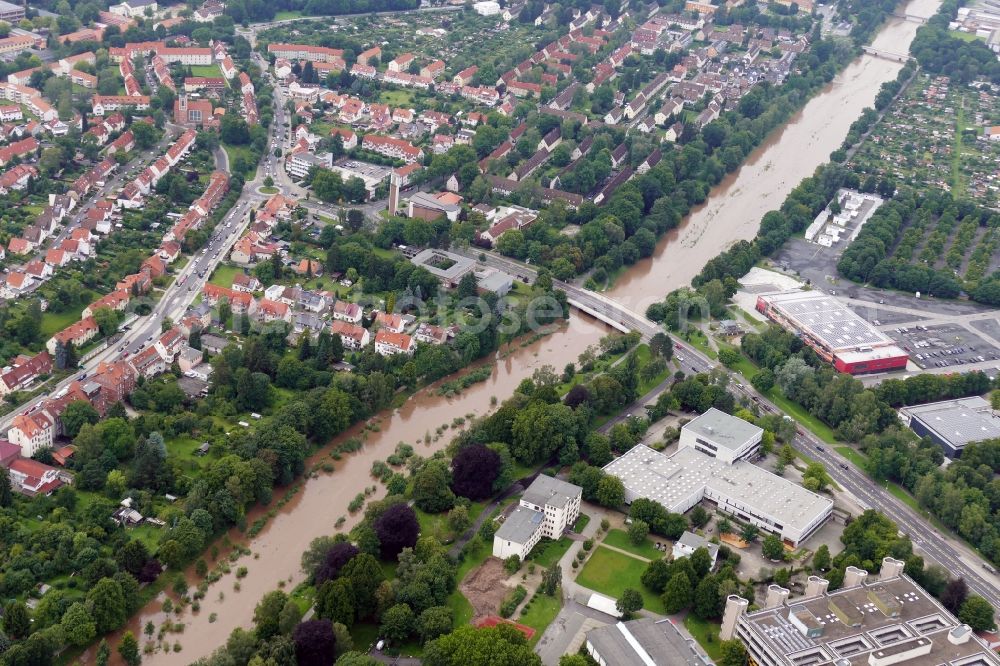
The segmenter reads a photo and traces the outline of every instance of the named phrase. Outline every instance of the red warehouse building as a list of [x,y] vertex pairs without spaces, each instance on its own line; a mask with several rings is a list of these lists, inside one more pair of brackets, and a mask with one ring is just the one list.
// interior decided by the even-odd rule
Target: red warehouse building
[[906,369],[908,354],[889,337],[874,327],[834,297],[817,291],[790,291],[758,295],[756,309],[778,324],[796,334],[823,359],[831,363],[837,371],[853,375]]

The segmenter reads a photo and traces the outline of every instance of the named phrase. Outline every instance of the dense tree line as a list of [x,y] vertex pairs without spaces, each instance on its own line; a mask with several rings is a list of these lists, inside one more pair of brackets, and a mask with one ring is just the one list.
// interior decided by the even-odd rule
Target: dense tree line
[[299,11],[306,15],[329,16],[349,14],[361,14],[373,12],[413,10],[419,6],[419,0],[282,0],[278,2],[265,2],[261,0],[234,0],[226,5],[226,14],[238,23],[260,22],[273,20],[276,14],[283,11]]
[[[937,269],[933,265],[944,252],[948,238],[956,226],[968,223],[977,227],[994,227],[1000,223],[1000,217],[969,202],[955,201],[949,193],[939,190],[918,193],[908,189],[901,189],[893,199],[880,207],[862,229],[859,235],[843,253],[838,263],[838,271],[849,279],[878,286],[928,294],[944,298],[955,298],[966,288],[973,299],[990,304],[1000,303],[1000,291],[996,287],[997,275],[992,275],[977,284],[962,285],[949,267]],[[925,233],[929,233],[920,263],[910,263],[916,247]]]
[[964,84],[977,79],[987,79],[995,83],[1000,82],[1000,63],[989,47],[983,41],[961,39],[950,34],[949,23],[955,19],[959,7],[965,3],[961,0],[945,0],[936,14],[928,20],[927,24],[919,28],[910,48],[910,53],[916,58],[923,70],[930,73],[949,77],[953,82]]

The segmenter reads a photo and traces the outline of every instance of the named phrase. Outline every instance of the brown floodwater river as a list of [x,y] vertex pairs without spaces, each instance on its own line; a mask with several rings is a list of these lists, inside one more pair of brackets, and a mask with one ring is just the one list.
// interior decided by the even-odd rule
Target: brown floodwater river
[[[425,456],[449,443],[449,433],[430,444],[423,444],[424,434],[467,414],[483,415],[493,407],[491,397],[501,401],[510,396],[518,384],[544,364],[560,370],[609,331],[591,318],[574,313],[568,324],[547,337],[512,349],[487,361],[496,364],[492,377],[451,398],[439,396],[434,386],[417,392],[401,408],[376,416],[377,432],[358,425],[315,454],[306,467],[329,460],[329,450],[349,437],[364,437],[364,447],[336,462],[333,474],[322,473],[303,481],[303,486],[256,537],[248,538],[233,529],[228,538],[249,548],[252,555],[243,557],[231,567],[246,566],[249,574],[240,581],[240,592],[234,590],[235,575],[229,574],[210,587],[198,613],[186,612],[172,619],[185,625],[183,633],[168,634],[169,643],[181,643],[181,652],[161,652],[144,656],[143,663],[149,666],[184,665],[209,654],[224,642],[233,628],[251,626],[254,607],[264,594],[284,583],[289,591],[304,578],[299,568],[300,555],[315,537],[336,533],[335,523],[340,516],[348,516],[341,529],[350,529],[361,515],[350,516],[347,504],[368,486],[379,485],[378,497],[385,491],[368,473],[373,461],[387,458],[399,442],[410,443]],[[705,263],[737,240],[753,238],[764,213],[778,207],[793,187],[822,163],[841,144],[851,123],[872,103],[882,83],[895,77],[902,65],[889,60],[865,55],[852,62],[841,74],[750,155],[744,165],[712,190],[709,199],[659,242],[652,258],[641,261],[623,274],[607,294],[640,312],[671,290],[688,284]],[[873,42],[876,48],[905,54],[918,24],[894,18],[885,25]],[[158,629],[166,618],[159,599],[141,610],[127,627],[145,644],[142,628],[151,620]],[[913,0],[906,5],[906,13],[927,17],[936,12],[940,0]],[[247,516],[249,525],[264,512],[258,509]],[[187,572],[193,589],[198,577]],[[82,659],[93,662],[93,648]]]
[[[314,454],[306,464],[306,469],[331,460],[329,452],[338,444],[351,437],[363,438],[363,448],[334,462],[335,471],[304,479],[302,488],[277,513],[257,536],[249,539],[234,529],[228,535],[232,542],[246,545],[252,552],[231,565],[233,571],[245,565],[249,573],[239,581],[240,591],[234,591],[235,574],[229,573],[209,589],[198,613],[171,614],[171,621],[185,623],[183,633],[167,634],[170,644],[181,643],[182,651],[144,655],[144,665],[186,664],[208,654],[221,644],[235,627],[251,625],[254,607],[263,595],[285,581],[285,591],[291,591],[303,578],[299,565],[301,554],[315,537],[337,533],[336,522],[341,515],[347,518],[340,530],[351,529],[363,512],[351,515],[346,508],[353,498],[367,487],[378,486],[376,497],[384,496],[384,487],[369,475],[372,461],[388,458],[400,441],[413,445],[419,455],[428,455],[446,446],[453,434],[449,428],[438,440],[425,445],[424,438],[457,417],[480,416],[491,410],[494,396],[499,403],[511,395],[519,383],[543,365],[550,365],[560,371],[567,363],[575,362],[582,351],[612,331],[600,322],[576,313],[570,320],[550,334],[527,344],[521,342],[478,364],[493,363],[494,370],[491,377],[450,398],[438,394],[436,384],[415,393],[398,409],[384,411],[370,421],[378,424],[378,430],[367,429],[360,423]],[[144,627],[149,620],[159,629],[168,615],[162,612],[163,595],[140,611],[127,627],[145,644]],[[266,511],[258,508],[247,516],[249,525]],[[187,571],[192,589],[200,578]],[[93,648],[84,656],[85,661],[93,661]],[[283,495],[283,489],[276,489],[275,501]],[[119,638],[117,634],[108,641],[115,646]]]

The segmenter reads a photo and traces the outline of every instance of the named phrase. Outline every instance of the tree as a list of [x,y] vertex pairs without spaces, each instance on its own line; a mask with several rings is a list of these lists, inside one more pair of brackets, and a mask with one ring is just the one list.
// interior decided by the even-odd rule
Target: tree
[[420,634],[421,640],[425,643],[449,632],[452,630],[452,610],[447,606],[434,606],[424,610],[419,616],[416,621],[416,631]]
[[808,464],[803,476],[803,484],[806,488],[815,492],[824,490],[830,482],[830,478],[823,464],[818,462],[813,462]]
[[640,592],[632,588],[625,588],[616,603],[616,609],[621,615],[623,619],[629,619],[635,613],[641,609],[643,605],[643,600]]
[[941,603],[951,612],[957,615],[968,595],[968,590],[967,585],[963,578],[957,578],[949,581],[940,597]]
[[966,599],[961,606],[958,616],[963,623],[967,624],[975,631],[990,631],[996,628],[993,608],[984,598],[974,595]]
[[94,407],[88,402],[84,400],[75,400],[67,405],[61,416],[61,419],[66,437],[72,439],[76,437],[82,427],[86,423],[95,424],[100,420],[100,416]]
[[456,534],[461,534],[465,532],[471,523],[468,510],[465,505],[456,505],[448,514],[448,524],[451,530]]
[[707,511],[700,505],[696,505],[691,511],[689,517],[689,521],[693,528],[701,528],[709,521],[710,517]]
[[105,638],[100,641],[96,655],[95,662],[96,666],[108,666],[111,654],[111,650]]
[[414,476],[412,497],[416,506],[422,510],[431,513],[438,513],[449,510],[454,504],[455,496],[450,487],[452,482],[451,473],[445,460],[441,459],[432,459],[426,463],[420,471]]
[[348,542],[339,542],[330,547],[327,551],[322,562],[317,568],[314,577],[314,584],[318,587],[328,580],[332,580],[338,577],[343,567],[353,558],[360,553],[359,548]]
[[11,601],[6,605],[2,619],[2,626],[6,634],[15,639],[23,639],[30,633],[31,627],[31,619],[27,607],[22,603],[18,601]]
[[87,594],[87,605],[95,622],[97,633],[103,634],[122,626],[127,618],[127,607],[122,588],[118,582],[109,578],[103,578],[94,585]]
[[815,571],[823,572],[829,569],[831,564],[831,558],[828,546],[826,544],[822,544],[816,551],[813,557],[812,566]]
[[645,542],[649,533],[649,528],[648,524],[641,520],[634,520],[631,525],[628,526],[628,537],[632,544],[639,546]]
[[722,641],[719,646],[719,650],[721,655],[718,661],[718,666],[745,666],[748,662],[746,648],[740,640],[736,639]]
[[422,661],[425,666],[492,666],[496,664],[516,664],[520,666],[541,666],[541,658],[532,651],[523,635],[513,626],[502,624],[489,628],[478,628],[467,625],[426,644]]
[[759,527],[749,523],[742,526],[740,533],[740,538],[747,543],[753,543],[757,538],[759,534]]
[[501,470],[502,462],[500,455],[485,445],[475,444],[462,448],[457,452],[452,461],[452,482],[451,487],[455,494],[473,501],[479,501],[490,497],[493,493],[493,485]]
[[316,599],[317,616],[349,626],[353,624],[355,619],[354,594],[350,582],[343,579],[328,580],[318,587]]
[[116,551],[115,556],[115,560],[122,569],[137,577],[149,559],[149,553],[144,543],[138,539],[132,539]]
[[712,567],[712,558],[707,548],[703,546],[698,548],[689,556],[689,560],[696,576],[699,579],[708,574]]
[[385,637],[391,642],[403,643],[410,635],[414,629],[414,615],[409,605],[403,603],[392,606],[383,613],[380,634]]
[[415,547],[419,533],[419,525],[415,512],[405,504],[397,504],[390,507],[377,518],[373,526],[379,540],[381,557],[385,559],[396,558],[404,547]]
[[775,374],[769,369],[764,369],[754,374],[751,379],[751,383],[758,392],[765,395],[771,390],[775,384]]
[[117,649],[117,651],[127,666],[138,666],[141,662],[141,657],[137,640],[131,631],[125,631]]
[[702,578],[695,589],[693,610],[695,615],[702,620],[710,620],[718,617],[721,613],[721,597],[719,591],[719,583],[715,575],[710,575]]
[[150,148],[156,143],[157,137],[157,132],[155,127],[151,124],[147,122],[135,122],[129,127],[133,135],[135,144],[138,149],[143,150]]
[[764,539],[762,543],[762,555],[772,561],[780,561],[784,559],[784,547],[780,538],[773,534],[768,534]]
[[266,640],[278,634],[279,630],[281,612],[288,601],[288,596],[279,589],[266,594],[257,605],[254,612],[254,622],[258,638],[262,640]]
[[334,660],[336,653],[336,641],[332,623],[327,620],[309,620],[296,625],[292,637],[295,647],[295,653],[296,661],[299,666],[329,666]]
[[678,613],[689,607],[693,600],[694,590],[690,579],[686,573],[682,571],[678,571],[669,579],[663,592],[662,599],[665,609],[668,614],[673,614]]
[[609,475],[603,476],[598,484],[596,498],[597,502],[603,506],[612,508],[620,506],[624,503],[625,499],[624,485],[620,478]]
[[657,559],[650,562],[641,577],[642,584],[648,588],[658,593],[662,593],[671,576],[674,572],[665,560]]

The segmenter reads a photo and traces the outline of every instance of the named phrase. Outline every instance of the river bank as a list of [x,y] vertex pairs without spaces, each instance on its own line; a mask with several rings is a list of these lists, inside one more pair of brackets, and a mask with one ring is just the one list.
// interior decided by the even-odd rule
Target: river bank
[[[525,344],[519,340],[467,369],[466,373],[488,362],[495,366],[491,377],[450,398],[438,394],[439,385],[455,378],[451,376],[417,391],[400,408],[380,413],[367,422],[357,424],[314,453],[306,462],[307,470],[333,461],[334,473],[321,472],[297,481],[303,485],[276,513],[263,530],[251,539],[234,528],[225,535],[233,545],[246,547],[252,555],[242,557],[231,568],[247,567],[247,575],[239,580],[240,592],[234,590],[235,573],[226,574],[209,589],[196,614],[187,609],[182,615],[162,612],[165,593],[138,612],[125,628],[145,642],[143,629],[150,620],[158,629],[167,620],[185,625],[182,633],[167,634],[168,641],[181,643],[182,652],[157,652],[143,656],[144,665],[185,665],[214,651],[236,627],[251,625],[255,605],[266,592],[283,585],[289,591],[303,579],[299,566],[300,555],[314,538],[352,529],[363,513],[349,514],[347,506],[356,495],[375,485],[378,489],[370,498],[382,498],[386,490],[370,476],[371,463],[388,457],[400,441],[412,444],[418,454],[426,456],[445,447],[451,440],[450,428],[439,438],[432,437],[439,426],[450,424],[457,416],[482,416],[511,394],[520,382],[545,364],[560,369],[567,363],[574,362],[583,350],[611,331],[591,318],[574,314],[570,320],[549,335]],[[361,448],[334,461],[329,455],[339,444],[356,437],[363,441]],[[248,525],[267,513],[271,507],[259,507],[247,515]],[[200,580],[191,567],[185,574],[192,589]],[[93,661],[93,649],[83,655],[83,661]],[[286,490],[276,489],[274,505]],[[221,548],[219,560],[226,558],[228,551]],[[119,634],[109,637],[109,643],[116,644]],[[338,528],[336,524],[341,515],[347,518]],[[430,433],[432,441],[426,444],[425,434]]]

